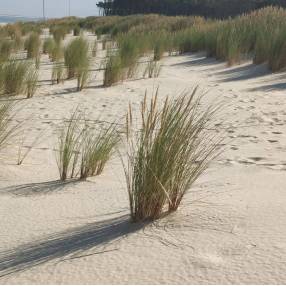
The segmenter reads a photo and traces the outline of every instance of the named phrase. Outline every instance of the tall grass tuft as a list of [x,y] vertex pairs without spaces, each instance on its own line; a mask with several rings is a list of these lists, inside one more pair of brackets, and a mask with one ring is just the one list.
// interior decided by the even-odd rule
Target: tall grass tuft
[[119,136],[114,124],[110,124],[109,126],[102,127],[96,134],[88,127],[85,129],[83,142],[82,145],[82,153],[80,173],[80,178],[85,179],[88,177],[95,176],[101,174],[107,162],[112,155],[116,147],[119,142]]
[[77,90],[80,91],[85,88],[87,87],[90,77],[90,69],[89,71],[90,66],[88,62],[87,62],[84,67],[83,64],[81,67],[77,68],[76,72],[77,82]]
[[31,33],[29,37],[26,39],[25,44],[25,48],[27,51],[27,58],[30,59],[35,59],[39,57],[40,52],[41,42],[40,37],[38,33]]
[[50,33],[52,34],[55,41],[55,42],[59,43],[63,40],[64,40],[65,37],[68,32],[68,28],[62,25],[56,25],[51,27],[50,28]]
[[107,46],[108,39],[104,38],[102,40],[102,50],[106,50]]
[[106,67],[104,73],[104,80],[103,84],[105,87],[109,87],[123,79],[123,69],[121,64],[121,60],[118,54],[110,54],[107,59]]
[[73,29],[73,35],[75,36],[79,36],[81,31],[81,30],[79,26],[75,26]]
[[13,115],[11,114],[14,107],[14,105],[10,103],[1,102],[0,105],[0,149],[1,149],[6,146],[6,145],[11,138],[15,135],[19,125],[13,125],[11,120],[12,120]]
[[57,162],[61,180],[64,181],[69,178],[72,178],[76,176],[76,169],[80,154],[81,133],[80,128],[80,124],[81,116],[76,110],[67,122],[66,121],[63,127],[62,127],[58,136],[58,143]]
[[43,44],[43,53],[46,54],[51,54],[54,48],[55,44],[55,42],[53,38],[50,37],[46,39]]
[[208,125],[212,117],[214,109],[210,108],[205,111],[201,111],[199,107],[200,102],[200,98],[196,98],[196,89],[190,94],[183,94],[179,98],[172,100],[167,98],[164,102],[163,107],[159,107],[158,98],[158,93],[154,95],[148,105],[146,95],[141,105],[141,114],[142,120],[139,130],[133,131],[134,125],[131,107],[128,113],[127,120],[128,163],[125,167],[126,179],[129,196],[131,219],[135,221],[153,220],[162,216],[165,212],[169,213],[177,209],[186,193],[197,179],[203,172],[217,153],[217,144],[211,140],[211,136],[207,134],[205,129]]
[[27,98],[29,98],[33,97],[38,87],[37,85],[38,83],[38,77],[39,75],[37,70],[32,66],[30,66],[27,72],[26,79],[26,92]]
[[30,63],[25,61],[23,61],[11,60],[3,65],[1,69],[1,77],[2,81],[3,91],[5,95],[17,95],[25,91],[25,87],[27,71],[28,71],[30,67]]
[[64,57],[64,50],[62,45],[61,42],[56,42],[49,56],[52,62],[62,61]]
[[9,59],[14,47],[14,42],[10,40],[2,40],[0,43],[0,62],[4,62],[8,60],[10,60]]
[[135,37],[131,34],[132,35],[128,35],[122,36],[118,38],[119,54],[121,62],[122,67],[127,70],[126,71],[126,76],[127,78],[131,78],[135,75],[137,65],[137,61],[140,55],[136,37]]
[[277,71],[284,69],[286,66],[286,24],[285,27],[281,28],[279,32],[277,34],[275,38],[272,42],[272,43],[269,60],[269,66],[270,70],[274,72]]
[[66,76],[66,73],[64,65],[62,62],[55,62],[53,63],[52,76],[52,84],[58,84],[63,83]]
[[64,54],[65,64],[67,68],[68,72],[68,77],[69,79],[75,77],[77,72],[78,71],[82,69],[88,65],[89,61],[88,53],[89,49],[88,42],[84,39],[80,37],[80,38],[75,39],[69,43],[65,50]]
[[92,48],[92,57],[96,57],[97,56],[98,46],[98,42],[99,41],[95,40],[93,45]]
[[86,179],[87,177],[99,175],[103,170],[107,162],[112,155],[119,141],[119,136],[115,124],[107,124],[94,129],[94,126],[89,126],[81,113],[77,110],[75,110],[69,120],[65,122],[60,131],[58,137],[58,143],[57,162],[60,175],[60,179],[64,181],[69,178],[74,178],[79,176],[80,179]]
[[160,34],[162,35],[156,37],[154,40],[154,61],[159,61],[163,56],[163,55],[167,48],[166,49],[166,44],[167,38],[165,33]]
[[155,78],[159,77],[161,70],[162,67],[161,66],[158,61],[149,61],[147,65],[145,70],[144,71],[143,76],[145,79],[146,75],[148,78]]

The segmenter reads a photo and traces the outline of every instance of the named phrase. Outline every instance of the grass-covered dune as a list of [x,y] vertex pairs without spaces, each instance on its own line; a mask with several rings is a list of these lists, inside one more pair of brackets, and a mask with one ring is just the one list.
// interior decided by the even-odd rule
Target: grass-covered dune
[[[104,74],[103,86],[107,87],[126,79],[135,78],[141,58],[145,56],[149,58],[146,68],[143,72],[143,77],[158,77],[161,69],[160,60],[167,52],[170,56],[184,53],[205,51],[208,57],[212,57],[226,62],[230,66],[239,64],[246,59],[252,59],[254,64],[266,64],[271,72],[282,71],[286,66],[286,10],[282,8],[269,7],[226,20],[216,20],[195,16],[167,16],[151,14],[147,15],[95,17],[81,18],[71,17],[59,19],[53,19],[43,22],[21,22],[0,27],[0,94],[7,95],[15,95],[26,92],[27,98],[32,97],[35,92],[40,62],[42,54],[48,54],[53,66],[53,72],[52,79],[53,83],[59,83],[71,78],[78,78],[77,88],[79,91],[87,86],[90,75],[89,63],[92,58],[96,58],[98,44],[102,43],[102,49],[106,51],[106,57],[103,64]],[[87,43],[81,36],[83,31],[88,31],[97,36],[93,43]],[[69,34],[79,38],[68,44],[64,44],[65,37]],[[24,63],[14,63],[15,59],[21,59]],[[45,28],[49,33],[48,38],[43,32]],[[20,69],[29,62],[29,68]]]
[[227,61],[229,65],[238,64],[244,57],[252,57],[254,64],[267,63],[272,71],[277,71],[286,67],[286,10],[282,8],[269,7],[247,14],[226,20],[211,20],[200,17],[194,17],[147,15],[122,16],[90,17],[83,19],[73,17],[56,20],[50,20],[45,23],[41,22],[37,23],[24,23],[2,27],[1,32],[2,35],[8,35],[15,38],[20,33],[25,34],[30,30],[39,31],[40,28],[49,27],[56,40],[57,39],[63,37],[68,31],[73,30],[76,35],[79,28],[90,30],[98,35],[109,34],[112,38],[116,40],[123,35],[129,36],[131,41],[137,42],[138,47],[144,46],[146,50],[156,49],[162,52],[171,51],[183,53],[187,52],[206,51],[208,55],[220,59]]

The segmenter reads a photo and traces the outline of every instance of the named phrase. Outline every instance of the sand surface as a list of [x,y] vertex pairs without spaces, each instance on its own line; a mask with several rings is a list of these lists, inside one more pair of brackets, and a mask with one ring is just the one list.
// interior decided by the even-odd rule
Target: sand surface
[[[1,153],[0,196],[0,284],[95,284],[99,283],[170,284],[267,283],[286,283],[286,119],[286,74],[270,74],[265,66],[253,66],[249,61],[235,67],[227,67],[225,63],[205,58],[203,54],[195,54],[167,57],[162,60],[163,67],[159,78],[130,80],[109,88],[102,88],[102,71],[98,71],[103,55],[102,51],[94,62],[90,87],[80,92],[75,92],[76,80],[68,81],[61,85],[50,85],[51,64],[46,56],[42,57],[40,87],[33,99],[18,101],[16,119],[24,122],[22,135],[25,147],[34,146],[22,165],[17,165],[17,142]],[[178,212],[151,225],[130,224],[128,216],[128,202],[124,176],[120,160],[116,156],[109,162],[102,175],[89,179],[85,182],[73,181],[62,184],[57,181],[59,177],[55,157],[56,131],[61,120],[66,117],[78,106],[92,119],[121,122],[129,103],[137,109],[146,89],[151,93],[156,87],[160,86],[160,97],[173,96],[185,90],[190,90],[197,84],[201,90],[208,91],[205,102],[222,101],[225,105],[218,118],[217,131],[224,130],[226,144],[224,152],[214,161],[209,169],[196,183],[183,202]]]

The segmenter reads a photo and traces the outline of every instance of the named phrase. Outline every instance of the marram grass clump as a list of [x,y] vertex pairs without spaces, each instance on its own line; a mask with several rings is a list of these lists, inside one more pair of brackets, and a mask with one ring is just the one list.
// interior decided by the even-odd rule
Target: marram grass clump
[[27,58],[30,59],[35,59],[39,57],[40,53],[41,42],[40,37],[38,33],[31,33],[29,37],[26,39],[25,44],[25,48],[27,52]]
[[89,47],[88,43],[84,38],[80,37],[73,40],[69,43],[64,52],[64,56],[65,64],[67,68],[68,72],[68,77],[69,79],[75,77],[77,72],[78,71],[83,69],[89,65]]
[[10,40],[4,40],[0,41],[0,63],[9,60],[10,57],[12,53],[14,48],[15,42],[14,42]]
[[1,77],[3,93],[8,96],[22,94],[20,93],[24,93],[25,89],[26,76],[31,64],[29,62],[25,61],[12,60],[2,65],[1,70]]
[[106,164],[113,154],[120,140],[120,137],[115,124],[108,124],[100,125],[95,122],[87,121],[84,117],[82,113],[77,110],[72,113],[72,115],[69,120],[65,121],[58,135],[58,141],[57,162],[61,180],[64,181],[70,178],[86,179],[87,177],[96,176],[101,174]]
[[163,106],[160,106],[158,100],[158,93],[152,97],[149,103],[146,96],[141,104],[141,115],[142,121],[137,130],[133,121],[133,113],[131,107],[128,113],[126,127],[128,151],[127,156],[127,164],[124,164],[129,197],[131,218],[135,221],[153,220],[159,218],[164,214],[176,211],[182,201],[184,196],[190,189],[199,176],[204,172],[217,153],[218,141],[210,136],[206,130],[212,118],[215,109],[211,107],[204,111],[199,108],[200,100],[195,89],[191,94],[187,93],[183,94],[178,98],[173,100],[168,98],[164,101]]
[[83,137],[82,148],[81,164],[80,169],[80,179],[86,179],[87,177],[96,176],[101,174],[106,164],[113,154],[119,142],[120,138],[115,124],[104,124],[106,125],[99,128],[95,131],[87,126],[85,129]]
[[43,44],[43,53],[46,54],[51,54],[53,49],[54,49],[55,43],[54,39],[51,37],[50,37],[46,39]]
[[59,132],[58,137],[58,149],[56,155],[60,178],[63,182],[69,178],[74,178],[77,174],[77,164],[80,157],[80,150],[81,138],[82,132],[80,128],[80,122],[83,116],[76,110],[67,121],[65,121]]
[[105,69],[104,74],[104,79],[103,86],[105,87],[109,87],[118,82],[122,80],[124,76],[124,70],[121,63],[121,59],[119,55],[117,54],[112,54],[108,55]]
[[13,118],[13,112],[14,106],[15,105],[10,102],[6,102],[2,101],[0,104],[0,150],[3,149],[16,134],[19,128],[19,124],[13,124],[12,120]]
[[33,97],[38,87],[38,77],[39,75],[37,69],[35,68],[31,65],[27,71],[25,82],[26,86],[26,94],[27,98],[29,98]]
[[85,66],[78,67],[76,70],[77,86],[77,91],[81,91],[83,89],[87,87],[90,79],[90,66],[88,62],[85,65]]
[[140,52],[137,41],[136,37],[132,35],[127,35],[119,37],[118,38],[119,54],[121,65],[126,71],[125,77],[128,78],[132,78],[135,74],[137,66],[137,62],[140,56]]
[[64,81],[66,77],[66,72],[65,68],[64,63],[60,62],[55,62],[53,63],[52,74],[52,84],[57,84],[64,83]]
[[24,61],[16,60],[11,60],[1,65],[0,69],[1,89],[3,94],[7,96],[13,96],[26,93],[27,98],[32,97],[35,93],[37,88],[38,78],[38,72],[36,68],[32,62],[23,60]]
[[146,67],[143,73],[143,78],[147,77],[150,78],[158,78],[160,74],[162,67],[159,62],[150,60],[152,61],[150,61],[148,62]]

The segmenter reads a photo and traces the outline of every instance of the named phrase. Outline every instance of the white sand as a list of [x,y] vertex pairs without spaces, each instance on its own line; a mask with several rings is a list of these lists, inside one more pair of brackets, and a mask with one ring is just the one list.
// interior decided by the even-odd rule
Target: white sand
[[[128,81],[107,89],[100,87],[103,73],[95,71],[89,88],[79,93],[72,90],[76,86],[76,81],[68,81],[64,85],[50,86],[51,65],[44,56],[41,71],[42,86],[33,99],[19,101],[18,106],[21,110],[16,118],[26,121],[23,127],[27,135],[27,147],[41,133],[41,138],[21,166],[17,165],[17,146],[11,146],[1,157],[0,188],[0,284],[46,284],[147,283],[190,284],[247,283],[255,284],[286,283],[286,184],[285,180],[286,162],[286,119],[285,74],[269,74],[264,66],[254,66],[249,63],[229,68],[224,64],[205,57],[201,54],[168,57],[163,59],[163,69],[159,78]],[[70,182],[64,185],[58,184],[58,173],[54,153],[56,128],[61,119],[67,117],[70,111],[79,105],[93,120],[100,116],[104,120],[112,121],[124,115],[129,102],[138,107],[146,88],[151,92],[159,84],[161,97],[173,95],[191,87],[200,84],[201,89],[208,90],[207,101],[221,100],[227,104],[221,113],[222,125],[216,129],[227,128],[225,133],[227,145],[225,152],[216,160],[188,194],[178,212],[144,228],[140,225],[129,224],[127,193],[121,164],[119,158],[114,158],[99,177],[91,178],[86,182]],[[99,59],[94,67],[99,67]]]

